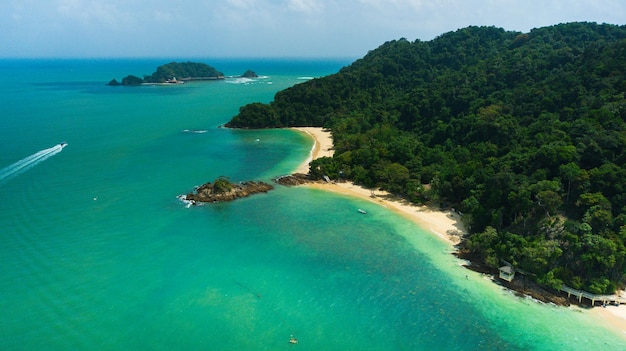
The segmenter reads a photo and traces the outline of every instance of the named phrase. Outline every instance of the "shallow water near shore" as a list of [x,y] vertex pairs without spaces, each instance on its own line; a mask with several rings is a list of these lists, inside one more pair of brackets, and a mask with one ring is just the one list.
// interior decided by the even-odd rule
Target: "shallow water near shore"
[[[296,347],[301,350],[579,350],[624,348],[626,339],[604,327],[586,313],[541,304],[513,296],[479,275],[462,268],[446,243],[398,215],[370,203],[313,189],[277,187],[274,191],[233,202],[186,208],[175,196],[192,191],[195,186],[225,175],[233,181],[264,180],[293,171],[308,155],[312,142],[303,134],[287,130],[233,130],[217,127],[230,119],[244,103],[270,101],[275,92],[313,77],[334,73],[351,60],[201,60],[232,76],[251,68],[263,77],[252,81],[232,79],[218,82],[200,82],[168,87],[107,87],[105,82],[131,74],[149,74],[159,65],[173,60],[0,60],[0,74],[12,84],[0,86],[0,100],[5,109],[0,124],[0,174],[7,175],[0,184],[0,226],[2,234],[0,284],[0,343],[3,350],[105,350],[140,349],[163,350],[286,350]],[[31,157],[66,140],[68,146]],[[299,340],[298,346],[289,344],[291,334]],[[367,215],[358,214],[357,208],[367,209]]]

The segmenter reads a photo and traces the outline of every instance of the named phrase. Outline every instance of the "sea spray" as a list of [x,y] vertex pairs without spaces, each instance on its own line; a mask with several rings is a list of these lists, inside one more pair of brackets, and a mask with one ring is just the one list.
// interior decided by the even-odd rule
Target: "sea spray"
[[23,173],[51,157],[59,153],[63,150],[64,145],[59,144],[49,148],[40,151],[23,159],[12,164],[0,170],[0,185],[11,179]]
[[[0,71],[8,84],[0,86],[0,100],[4,108],[0,126],[2,168],[33,152],[32,146],[47,138],[72,140],[72,151],[30,171],[29,175],[45,168],[48,176],[28,181],[25,173],[0,187],[0,227],[2,231],[0,286],[2,350],[109,350],[132,349],[171,350],[385,350],[561,350],[624,349],[626,343],[587,319],[585,314],[517,299],[463,268],[438,238],[397,215],[375,205],[311,189],[279,187],[265,195],[190,209],[175,197],[204,182],[226,174],[234,181],[271,178],[291,171],[306,159],[312,144],[306,135],[285,130],[232,130],[216,127],[228,121],[244,103],[270,101],[278,90],[299,83],[298,78],[333,73],[350,62],[267,60],[205,60],[227,74],[238,74],[249,68],[269,76],[272,84],[189,83],[182,86],[116,89],[103,85],[119,72],[149,72],[168,59],[134,60],[98,60],[10,61]],[[19,164],[24,166],[48,153],[42,153]],[[291,334],[299,340],[298,346],[289,344]],[[367,215],[358,214],[357,208],[367,209]],[[180,132],[186,129],[207,133]]]

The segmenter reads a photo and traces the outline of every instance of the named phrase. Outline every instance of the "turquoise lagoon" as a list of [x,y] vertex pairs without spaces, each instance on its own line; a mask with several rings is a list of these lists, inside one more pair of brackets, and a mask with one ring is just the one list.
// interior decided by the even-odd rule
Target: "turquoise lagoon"
[[[314,189],[277,187],[275,191],[234,202],[189,208],[176,197],[222,175],[234,181],[263,180],[291,172],[307,156],[313,142],[305,135],[287,130],[231,130],[217,127],[229,120],[246,102],[270,102],[275,92],[311,78],[331,74],[351,62],[346,59],[201,59],[230,76],[252,69],[263,77],[252,80],[230,78],[223,81],[190,83],[176,86],[114,87],[104,86],[111,78],[152,73],[157,66],[174,59],[156,59],[84,60],[0,60],[0,73],[5,83],[0,88],[1,115],[0,124],[0,310],[0,343],[2,350],[289,350],[573,350],[624,349],[626,339],[584,311],[549,306],[515,296],[460,266],[461,262],[450,254],[451,248],[433,234],[376,205]],[[288,343],[291,334],[300,340],[296,346]],[[366,208],[368,216],[358,215],[356,208]],[[69,144],[61,150],[56,145],[64,140]]]

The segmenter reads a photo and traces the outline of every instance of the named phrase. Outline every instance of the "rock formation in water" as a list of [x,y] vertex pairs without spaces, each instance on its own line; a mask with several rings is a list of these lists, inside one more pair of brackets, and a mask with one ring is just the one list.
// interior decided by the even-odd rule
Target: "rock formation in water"
[[312,181],[309,176],[310,175],[299,173],[294,173],[294,174],[282,176],[273,179],[273,181],[280,185],[289,186],[295,186],[313,182]]
[[241,77],[246,78],[258,78],[258,76],[255,72],[251,70],[248,70],[242,74]]
[[194,202],[216,202],[229,201],[259,193],[266,193],[274,188],[273,185],[262,182],[249,181],[237,183],[238,184],[232,183],[223,177],[219,177],[213,183],[209,182],[202,185],[196,189],[195,193],[190,193],[185,196],[186,200]]

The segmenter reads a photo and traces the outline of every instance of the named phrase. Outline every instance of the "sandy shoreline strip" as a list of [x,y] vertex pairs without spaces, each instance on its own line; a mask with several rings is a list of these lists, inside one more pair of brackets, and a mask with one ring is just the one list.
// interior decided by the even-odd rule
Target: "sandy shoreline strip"
[[626,339],[626,305],[616,306],[610,305],[605,308],[600,307],[596,307],[592,308],[589,312],[593,318],[597,318],[601,323],[605,323],[607,327],[614,330],[620,335]]
[[[447,233],[454,232],[465,232],[457,214],[451,211],[441,211],[424,206],[419,206],[412,204],[407,201],[380,190],[373,190],[362,187],[349,182],[328,184],[324,183],[312,183],[305,186],[333,192],[355,197],[368,201],[376,203],[401,215],[417,224],[421,227],[430,231],[449,243],[454,244],[459,242],[458,236],[451,236]],[[330,131],[314,127],[293,128],[294,129],[309,135],[314,139],[314,144],[308,158],[293,173],[308,173],[309,169],[308,164],[313,160],[323,156],[332,156],[333,141]]]
[[309,171],[309,163],[314,160],[323,156],[330,156],[333,148],[333,142],[331,132],[320,127],[294,127],[293,129],[309,135],[314,140],[314,144],[309,154],[309,157],[301,164],[298,167],[293,173],[300,173],[307,174]]
[[349,182],[343,183],[314,183],[306,184],[303,186],[319,189],[357,198],[377,204],[399,214],[423,228],[428,230],[450,244],[451,246],[459,243],[460,237],[448,233],[453,233],[464,232],[458,215],[451,211],[441,211],[432,209],[426,206],[417,206],[388,193],[383,191],[367,189]]
[[[448,242],[451,246],[458,243],[460,238],[449,233],[459,232],[466,233],[457,214],[451,211],[442,211],[412,204],[407,201],[382,191],[373,191],[348,182],[344,183],[312,183],[305,186],[355,197],[378,204],[401,215],[417,224],[422,228],[429,230],[442,239]],[[313,160],[323,156],[332,156],[333,142],[330,131],[314,127],[293,128],[294,129],[307,134],[313,138],[314,144],[308,158],[293,172],[307,174],[309,169],[308,164]],[[626,306],[609,306],[605,308],[594,308],[589,311],[592,317],[600,320],[626,338]]]

